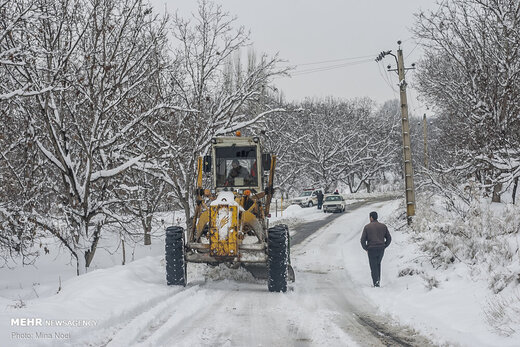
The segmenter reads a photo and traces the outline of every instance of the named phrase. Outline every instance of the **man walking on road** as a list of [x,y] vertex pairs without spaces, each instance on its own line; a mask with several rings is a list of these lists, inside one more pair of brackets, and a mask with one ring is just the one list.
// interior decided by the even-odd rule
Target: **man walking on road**
[[370,212],[369,217],[370,221],[371,222],[364,227],[361,238],[361,244],[363,249],[367,251],[368,255],[372,278],[374,287],[380,287],[381,267],[381,263],[384,253],[385,248],[389,246],[391,242],[391,236],[386,225],[378,222],[378,216],[377,212]]

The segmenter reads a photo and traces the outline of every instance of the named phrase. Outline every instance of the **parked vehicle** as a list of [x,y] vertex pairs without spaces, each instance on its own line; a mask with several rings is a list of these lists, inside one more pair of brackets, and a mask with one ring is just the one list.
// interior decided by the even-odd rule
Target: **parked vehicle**
[[331,212],[344,212],[346,209],[346,202],[343,196],[338,194],[328,194],[324,196],[323,209],[324,213]]
[[323,189],[320,188],[316,189],[312,188],[310,189],[306,189],[297,197],[291,200],[292,205],[293,204],[297,204],[303,207],[311,207],[315,205],[317,205],[317,195],[320,190],[323,194]]

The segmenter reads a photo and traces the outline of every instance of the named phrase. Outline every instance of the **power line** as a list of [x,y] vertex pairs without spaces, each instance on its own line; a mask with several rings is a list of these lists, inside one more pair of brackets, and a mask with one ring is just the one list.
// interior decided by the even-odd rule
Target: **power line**
[[350,60],[361,59],[368,58],[373,56],[373,54],[370,55],[362,56],[346,58],[336,59],[328,60],[313,62],[299,64],[295,65],[298,66],[315,65],[333,62],[343,61]]
[[385,74],[384,75],[381,71],[381,63],[382,62],[378,63],[378,69],[381,76],[386,83],[392,90],[394,94],[395,95],[393,96],[397,98],[397,92],[395,88],[392,84],[389,76],[388,75],[388,71],[383,68],[383,69],[385,72]]
[[282,62],[289,65],[294,65],[292,66],[297,67],[311,65],[317,65],[321,64],[337,62],[353,60],[362,59],[368,58],[373,56],[375,54],[372,54],[368,55],[352,57],[347,57],[343,58],[331,59],[326,60],[309,62],[294,64],[292,64],[288,61]]
[[371,59],[367,59],[346,63],[342,64],[338,64],[332,65],[313,68],[310,69],[298,70],[291,74],[292,76],[296,76],[313,73],[327,71],[346,67],[356,65],[367,63],[373,61],[372,57]]

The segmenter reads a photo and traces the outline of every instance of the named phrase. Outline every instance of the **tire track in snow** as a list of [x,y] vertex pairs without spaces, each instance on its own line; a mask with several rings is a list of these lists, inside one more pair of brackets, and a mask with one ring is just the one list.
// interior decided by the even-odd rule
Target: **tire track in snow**
[[129,308],[111,317],[107,320],[102,322],[95,328],[88,332],[88,336],[83,336],[78,339],[72,339],[73,345],[82,346],[107,346],[119,332],[132,322],[135,318],[147,313],[150,309],[159,305],[166,300],[182,293],[180,290],[175,291],[173,290],[165,294],[161,294],[151,298],[147,301],[133,306],[129,305]]
[[171,296],[162,299],[153,304],[149,303],[148,309],[134,317],[113,336],[106,346],[108,347],[125,346],[135,345],[139,341],[145,338],[152,332],[156,330],[168,320],[168,319],[177,312],[171,310],[171,305],[178,301],[186,298],[193,294],[200,287],[198,285],[182,290]]
[[[378,316],[369,302],[362,297],[343,267],[341,247],[331,247],[331,245],[343,244],[356,237],[357,233],[340,233],[332,229],[335,224],[329,219],[323,221],[325,225],[320,227],[294,247],[293,256],[297,282],[289,285],[289,291],[284,294],[267,292],[266,283],[248,279],[206,280],[210,271],[196,274],[195,279],[190,279],[191,284],[167,297],[155,298],[147,310],[133,308],[132,312],[141,312],[132,318],[111,337],[108,346],[173,346],[309,346],[321,345],[340,346],[354,346],[358,344],[364,346],[399,345],[415,345],[420,339],[413,338],[409,341],[406,335],[414,333],[405,328],[385,325],[385,318]],[[374,208],[366,202],[355,209],[350,209],[346,214],[338,214],[334,221],[338,218],[348,221],[352,213],[360,214],[359,207]]]
[[[298,247],[297,256],[298,269],[295,268],[298,278],[310,285],[309,287],[300,287],[299,291],[320,293],[320,306],[330,308],[338,313],[334,320],[336,325],[355,338],[355,340],[363,346],[432,346],[431,342],[419,335],[412,329],[405,326],[394,326],[388,323],[394,321],[390,318],[379,315],[371,304],[360,294],[360,290],[353,282],[343,265],[343,245],[360,235],[362,225],[354,225],[345,223],[349,217],[345,215],[339,223],[346,226],[346,231],[337,232],[337,227],[330,223],[306,240]],[[382,206],[379,202],[363,207],[362,212],[358,210],[356,214],[364,213],[368,216],[368,211]],[[333,256],[320,257],[325,253]]]
[[[183,337],[190,333],[190,325],[200,321],[204,317],[211,316],[212,303],[219,302],[223,300],[225,296],[230,294],[223,292],[215,292],[209,293],[200,286],[197,291],[189,295],[185,298],[177,298],[169,308],[171,314],[151,331],[149,335],[142,336],[135,346],[180,346],[184,345],[182,341]],[[186,344],[191,346],[199,344],[196,341],[200,339],[201,335],[197,335],[197,340],[193,340]]]
[[[327,311],[319,312],[312,317],[314,313],[302,308],[297,298],[289,292],[285,295],[266,292],[264,283],[231,283],[227,281],[206,282],[187,302],[177,302],[178,311],[183,311],[183,315],[178,317],[172,316],[143,341],[139,341],[138,346],[168,346],[172,345],[181,346],[242,346],[251,345],[274,346],[315,344],[330,340],[333,345],[337,345],[339,332],[329,327],[331,313]],[[302,317],[309,317],[308,321],[302,321]],[[200,310],[192,310],[198,306]],[[340,336],[345,334],[340,330]]]
[[[205,308],[194,314],[190,312],[184,312],[184,317],[179,319],[171,319],[167,322],[152,336],[142,345],[147,346],[167,346],[175,344],[177,346],[191,346],[195,345],[206,346],[222,346],[231,345],[235,346],[250,345],[252,341],[258,341],[258,337],[254,333],[259,331],[250,329],[255,325],[253,317],[259,306],[255,304],[248,306],[247,298],[260,292],[259,285],[247,283],[232,284],[230,289],[228,281],[207,282],[197,293],[194,304]],[[262,283],[260,291],[265,292],[265,287]],[[265,326],[265,322],[260,324],[262,332]]]

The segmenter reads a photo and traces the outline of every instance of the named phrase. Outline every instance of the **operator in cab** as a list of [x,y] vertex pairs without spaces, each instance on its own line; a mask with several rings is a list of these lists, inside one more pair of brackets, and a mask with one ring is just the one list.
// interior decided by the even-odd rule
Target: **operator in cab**
[[232,168],[229,172],[226,182],[226,185],[238,185],[236,178],[242,178],[243,180],[242,182],[246,181],[250,181],[250,177],[249,172],[245,167],[241,166],[239,161],[235,158],[232,162]]

